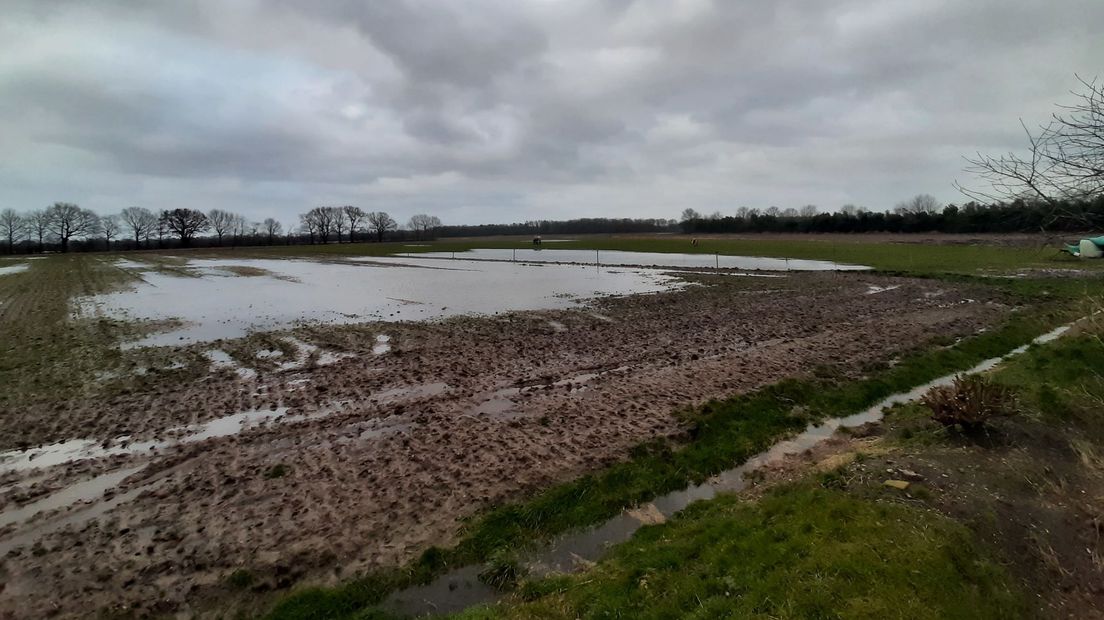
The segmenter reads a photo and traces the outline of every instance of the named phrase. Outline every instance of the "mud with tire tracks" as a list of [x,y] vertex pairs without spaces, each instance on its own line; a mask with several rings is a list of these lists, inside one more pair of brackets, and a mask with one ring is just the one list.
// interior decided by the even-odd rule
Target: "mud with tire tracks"
[[[6,413],[0,425],[0,450],[42,450],[41,445],[84,438],[83,458],[46,467],[26,461],[16,468],[10,451],[0,463],[0,536],[0,617],[84,616],[95,609],[153,614],[195,611],[303,583],[332,583],[367,569],[406,562],[430,545],[448,545],[463,517],[616,461],[641,441],[683,433],[674,411],[714,398],[739,393],[831,365],[853,376],[933,340],[967,336],[996,323],[1012,309],[1007,299],[982,288],[854,273],[807,273],[774,279],[702,275],[680,291],[596,300],[584,308],[411,323],[369,324],[307,328],[264,337],[311,344],[328,355],[281,364],[278,353],[241,341],[215,345],[234,352],[234,361],[191,383],[147,381],[148,388],[67,403],[63,410],[33,405]],[[245,411],[259,412],[235,428],[220,428],[219,418]],[[240,568],[254,576],[249,589],[235,590],[227,577]],[[195,357],[211,344],[164,352]],[[120,482],[101,476],[137,468]]]

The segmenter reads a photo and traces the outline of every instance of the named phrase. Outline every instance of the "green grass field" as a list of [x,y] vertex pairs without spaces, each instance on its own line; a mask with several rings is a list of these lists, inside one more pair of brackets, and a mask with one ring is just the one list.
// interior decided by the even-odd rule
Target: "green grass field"
[[1006,572],[975,544],[967,528],[930,512],[887,502],[866,501],[811,481],[777,489],[755,503],[731,495],[693,504],[670,523],[642,528],[630,541],[617,547],[596,567],[580,575],[548,579],[527,584],[505,605],[474,609],[456,616],[458,620],[585,618],[835,618],[979,619],[1020,617],[1023,604]]
[[[588,249],[650,252],[737,255],[822,260],[870,266],[878,270],[917,273],[997,274],[1026,269],[1071,269],[1104,270],[1104,261],[1080,260],[1060,252],[1058,247],[1010,247],[991,245],[916,243],[892,243],[881,241],[840,241],[836,239],[781,240],[777,239],[702,239],[696,247],[687,238],[655,236],[643,237],[596,236],[577,237],[575,241],[544,246],[544,251],[553,252],[557,249]],[[428,248],[405,243],[368,243],[291,246],[239,249],[241,253],[274,256],[359,256],[385,255],[402,252],[451,251],[459,252],[476,248],[533,248],[528,239],[491,237],[484,239],[441,240],[428,243]]]

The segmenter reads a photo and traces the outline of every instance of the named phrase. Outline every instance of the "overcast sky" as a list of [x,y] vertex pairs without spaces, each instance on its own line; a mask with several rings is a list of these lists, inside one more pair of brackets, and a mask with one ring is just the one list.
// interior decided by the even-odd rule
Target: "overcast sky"
[[961,203],[951,182],[964,179],[962,154],[1016,149],[1023,143],[1018,120],[1041,122],[1076,84],[1074,74],[1104,77],[1104,0],[921,0],[887,1],[584,0],[390,1],[205,0],[123,1],[0,0],[0,208],[33,209],[68,200],[107,214],[129,205],[232,209],[258,220],[271,215],[287,223],[313,205],[348,204],[389,212],[401,221],[418,211],[436,214],[449,224],[595,216],[676,217],[683,208],[731,213],[738,207],[817,205],[827,211],[848,202],[880,210],[921,191]]

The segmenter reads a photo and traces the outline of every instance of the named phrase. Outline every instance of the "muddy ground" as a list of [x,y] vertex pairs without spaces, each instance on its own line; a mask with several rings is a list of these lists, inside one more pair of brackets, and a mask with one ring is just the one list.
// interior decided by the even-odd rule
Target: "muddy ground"
[[[406,562],[431,544],[449,544],[462,517],[617,460],[640,441],[681,434],[674,410],[833,366],[856,375],[935,339],[948,342],[994,324],[1012,310],[1006,300],[987,290],[932,281],[832,273],[794,274],[779,279],[701,276],[683,291],[599,300],[584,309],[414,323],[299,329],[294,336],[331,352],[324,366],[311,361],[287,370],[254,355],[266,338],[217,344],[257,372],[248,380],[229,367],[189,382],[144,378],[60,405],[35,403],[0,417],[0,450],[84,437],[118,447],[117,436],[130,435],[132,442],[170,436],[164,430],[249,410],[288,407],[288,417],[233,435],[142,452],[0,474],[0,516],[99,474],[143,467],[96,499],[34,515],[0,528],[0,614],[4,617],[85,616],[93,609],[149,614],[196,611],[304,582],[329,583],[370,568]],[[204,347],[133,353],[136,358],[196,356]],[[241,568],[255,577],[243,595],[227,577]],[[390,351],[378,353],[380,333],[390,335]]]

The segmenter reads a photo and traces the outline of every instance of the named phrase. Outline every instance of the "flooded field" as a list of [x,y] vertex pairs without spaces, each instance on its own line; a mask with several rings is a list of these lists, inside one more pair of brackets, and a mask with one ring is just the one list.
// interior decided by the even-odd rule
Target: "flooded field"
[[707,254],[640,252],[611,250],[535,249],[474,249],[462,252],[440,252],[408,253],[401,256],[460,259],[470,259],[488,261],[520,261],[534,263],[557,263],[614,265],[677,268],[714,268],[756,271],[760,270],[779,271],[854,271],[869,270],[866,266],[837,263],[828,261]]
[[647,293],[671,290],[681,285],[676,277],[654,270],[632,269],[607,270],[563,265],[542,266],[470,261],[443,262],[425,259],[381,257],[343,262],[252,259],[189,259],[181,273],[164,273],[134,261],[116,262],[119,267],[140,272],[143,282],[121,291],[82,300],[78,303],[84,314],[100,314],[123,319],[150,321],[179,320],[182,327],[150,336],[127,346],[168,346],[243,336],[250,332],[282,329],[305,323],[345,324],[372,321],[426,320],[461,315],[498,313],[525,310],[570,308],[593,297]]
[[[32,400],[0,417],[0,551],[6,555],[0,612],[46,613],[45,601],[64,600],[66,614],[118,605],[144,612],[189,614],[200,601],[233,595],[225,580],[237,570],[249,570],[261,591],[282,590],[301,583],[329,583],[357,571],[402,564],[429,547],[454,542],[460,519],[616,461],[641,442],[683,436],[686,425],[671,413],[722,394],[740,393],[831,365],[853,369],[888,361],[935,334],[959,338],[989,327],[1011,309],[1006,300],[982,288],[945,282],[864,274],[791,271],[779,278],[673,275],[662,269],[539,264],[400,257],[326,261],[194,258],[163,268],[139,257],[109,265],[142,276],[128,289],[79,301],[79,314],[151,320],[181,319],[185,325],[138,342],[169,347],[114,349],[119,359],[90,385],[60,401]],[[263,337],[238,338],[260,329]]]

